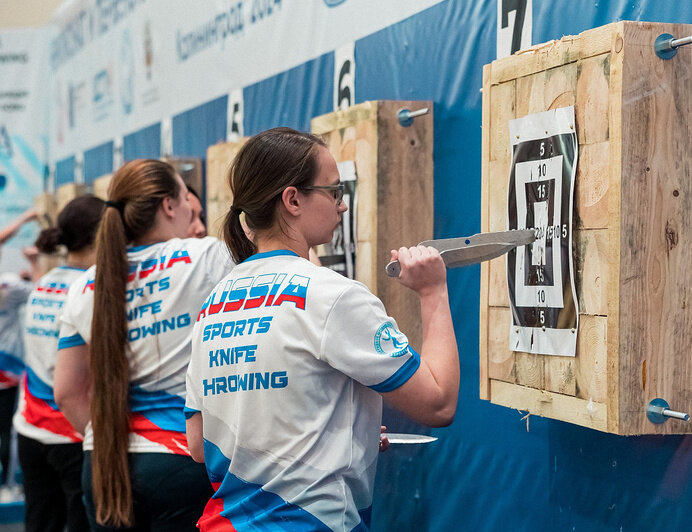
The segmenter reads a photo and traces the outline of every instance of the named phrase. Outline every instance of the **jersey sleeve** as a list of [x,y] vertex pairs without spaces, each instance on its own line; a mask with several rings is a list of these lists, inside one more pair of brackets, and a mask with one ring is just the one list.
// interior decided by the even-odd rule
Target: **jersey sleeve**
[[58,345],[58,350],[86,344],[90,342],[91,317],[93,302],[93,277],[87,274],[83,275],[71,284],[60,318],[60,329]]
[[235,264],[225,243],[213,237],[206,237],[205,240],[211,241],[205,253],[205,270],[212,287],[216,285],[221,279],[228,275]]
[[34,286],[32,282],[25,280],[18,276],[13,276],[10,278],[5,280],[6,287],[3,299],[8,306],[17,307],[25,304]]
[[201,376],[201,366],[204,354],[202,346],[201,338],[200,321],[193,326],[192,339],[192,346],[191,357],[186,376],[186,401],[184,411],[187,418],[202,410],[202,400],[200,392],[199,385],[202,381]]
[[364,285],[357,283],[346,289],[333,306],[328,316],[320,350],[320,358],[339,371],[380,393],[390,392],[402,386],[416,371],[420,364],[420,356],[409,344],[406,336],[399,331],[395,320],[387,315],[383,305]]

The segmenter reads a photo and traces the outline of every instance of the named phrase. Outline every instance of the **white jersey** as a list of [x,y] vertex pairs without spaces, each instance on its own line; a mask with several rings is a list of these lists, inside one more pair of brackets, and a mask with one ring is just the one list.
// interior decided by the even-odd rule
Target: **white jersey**
[[[207,294],[232,268],[232,262],[226,246],[215,238],[207,237],[203,239],[177,239],[128,249],[129,273],[126,295],[126,305],[130,375],[129,405],[131,412],[131,428],[129,452],[156,452],[189,455],[185,433],[185,420],[183,410],[185,399],[185,376],[190,357],[190,337],[195,318]],[[63,314],[60,332],[59,349],[90,343],[95,269],[91,268],[84,277],[72,285]],[[89,424],[85,431],[84,450],[93,450],[93,436]]]
[[24,329],[25,362],[27,371],[20,390],[19,405],[13,419],[14,427],[18,433],[46,444],[57,444],[79,442],[83,440],[59,410],[54,398],[53,390],[55,361],[57,356],[60,319],[67,296],[70,285],[83,275],[85,270],[63,266],[52,269],[40,279],[29,296],[25,310]]
[[33,287],[33,283],[23,280],[19,275],[12,273],[1,273],[0,278],[0,390],[17,386],[24,370],[22,332],[22,312],[28,296]]
[[418,369],[421,360],[379,301],[364,285],[313,264],[289,251],[275,251],[251,256],[216,286],[203,306],[193,330],[193,353],[187,377],[186,413],[202,412],[205,462],[215,493],[199,523],[201,530],[367,530],[379,447],[381,416],[381,392],[389,392],[403,385]]

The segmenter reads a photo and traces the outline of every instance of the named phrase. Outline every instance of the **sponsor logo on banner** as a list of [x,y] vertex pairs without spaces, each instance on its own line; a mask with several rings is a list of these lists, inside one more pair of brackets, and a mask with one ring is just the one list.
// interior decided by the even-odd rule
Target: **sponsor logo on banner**
[[94,121],[100,121],[107,117],[113,102],[114,85],[113,81],[112,66],[97,72],[93,81],[93,94],[92,98],[93,108],[93,117]]
[[120,95],[123,114],[128,115],[132,112],[134,104],[134,94],[135,72],[134,56],[132,47],[132,43],[129,30],[125,30],[122,35],[120,54],[121,65],[120,90]]
[[[157,123],[218,98],[236,89],[240,90],[343,47],[352,53],[353,42],[442,2],[438,0],[325,0],[321,2],[299,2],[280,0],[258,0],[223,2],[171,2],[167,0],[137,0],[117,1],[71,0],[69,10],[59,10],[51,21],[57,32],[48,42],[49,88],[66,101],[65,117],[51,112],[50,166],[94,145],[99,145]],[[99,73],[112,64],[113,102],[103,120],[95,121],[91,116],[94,109],[92,86]],[[354,104],[354,57],[345,57],[337,72],[339,89],[336,106],[342,107]],[[237,97],[229,107],[230,135],[242,136],[243,103]],[[83,82],[88,91],[80,96],[79,91],[70,93],[70,87],[78,87]],[[79,109],[88,111],[86,121],[79,116]],[[67,108],[70,95],[73,103],[71,114]],[[306,24],[321,31],[305,31]],[[290,42],[292,46],[281,46],[280,42]],[[349,24],[348,20],[358,20],[358,24]]]
[[144,90],[141,95],[142,105],[146,107],[156,103],[160,101],[160,92],[154,74],[155,55],[154,52],[154,40],[152,32],[152,24],[150,20],[147,20],[144,25],[144,32],[142,37],[143,57],[143,68],[146,74],[146,79],[144,85]]
[[153,51],[153,46],[151,32],[151,26],[150,21],[146,21],[144,28],[144,52],[146,74],[147,80],[151,80],[152,76],[152,68],[154,56]]

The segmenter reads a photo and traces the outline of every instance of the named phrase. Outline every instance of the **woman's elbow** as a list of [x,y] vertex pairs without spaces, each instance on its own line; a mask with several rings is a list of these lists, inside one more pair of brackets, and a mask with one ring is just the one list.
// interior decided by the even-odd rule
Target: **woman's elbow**
[[455,394],[450,391],[441,391],[429,404],[426,414],[427,419],[423,422],[432,427],[445,427],[451,425],[454,420],[458,401],[458,387]]
[[203,449],[196,448],[192,446],[191,446],[189,450],[190,450],[190,454],[193,460],[198,463],[203,463],[205,462]]
[[188,434],[188,448],[191,456],[194,461],[200,463],[205,463],[204,452],[203,443],[201,438],[190,437],[190,434]]
[[54,399],[60,411],[64,412],[66,409],[69,410],[74,400],[74,394],[70,390],[60,387],[56,386],[54,390]]
[[454,420],[456,411],[456,402],[453,404],[445,405],[442,407],[431,412],[428,420],[426,420],[426,424],[432,427],[445,427],[451,425]]
[[203,422],[201,414],[198,411],[186,419],[186,433],[189,452],[193,460],[199,463],[204,463],[204,455]]
[[452,403],[446,403],[419,405],[415,408],[410,410],[402,409],[402,412],[415,421],[426,426],[438,428],[451,425],[454,420],[456,409],[456,402]]

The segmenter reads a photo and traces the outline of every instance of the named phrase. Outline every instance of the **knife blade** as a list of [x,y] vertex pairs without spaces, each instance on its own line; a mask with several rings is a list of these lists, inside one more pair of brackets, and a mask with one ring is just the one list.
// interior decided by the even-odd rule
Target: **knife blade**
[[[495,258],[518,246],[531,244],[535,239],[535,231],[531,229],[524,230],[514,230],[499,232],[480,233],[467,237],[423,241],[419,245],[429,246],[433,247],[439,251],[445,263],[446,267],[451,268],[459,267],[477,263]],[[400,265],[398,261],[392,261],[386,265],[387,276],[398,277],[400,273]]]
[[418,434],[394,433],[383,433],[382,436],[386,436],[390,444],[414,444],[429,443],[437,440],[439,438],[430,436]]

